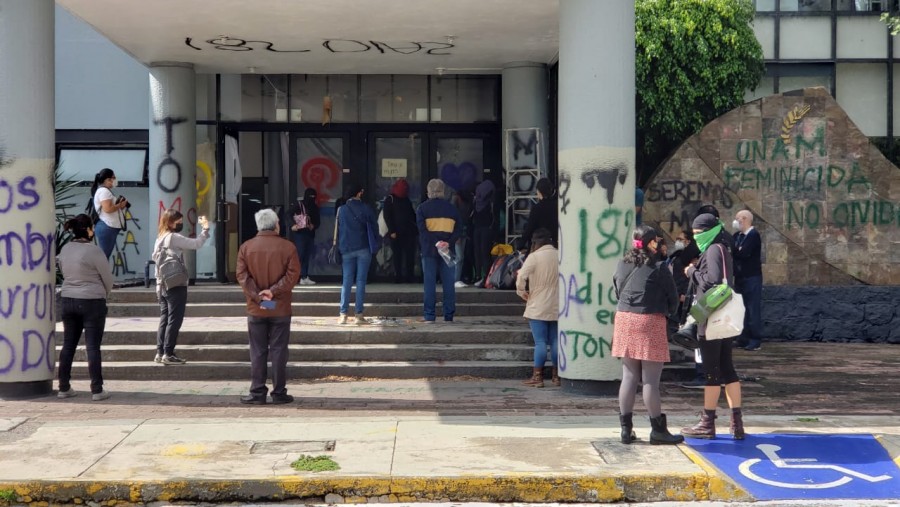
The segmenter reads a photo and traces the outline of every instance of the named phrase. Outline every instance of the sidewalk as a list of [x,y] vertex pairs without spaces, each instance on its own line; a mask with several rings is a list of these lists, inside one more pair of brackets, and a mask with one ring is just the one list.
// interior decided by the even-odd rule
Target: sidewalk
[[[380,501],[565,501],[754,500],[754,495],[698,454],[693,443],[676,447],[646,445],[649,427],[639,402],[634,423],[641,442],[631,446],[620,445],[616,399],[570,396],[557,388],[529,389],[514,381],[464,379],[291,382],[288,389],[299,401],[288,406],[244,406],[236,403],[248,382],[178,382],[177,367],[172,367],[172,382],[108,382],[113,398],[91,403],[86,380],[73,382],[77,398],[0,402],[0,493],[14,491],[19,503],[91,501],[144,503],[154,501],[273,501],[292,499],[353,503]],[[900,463],[900,407],[897,401],[900,347],[877,345],[815,344],[766,344],[762,353],[737,352],[735,357],[742,374],[765,378],[744,384],[746,425],[751,436],[776,433],[825,434],[874,434],[893,460]],[[673,431],[695,421],[702,392],[666,383],[662,399]],[[341,468],[335,472],[295,472],[289,464],[302,454],[331,456]],[[720,409],[718,446],[738,452],[751,447],[751,439],[737,443],[728,437],[726,410]]]

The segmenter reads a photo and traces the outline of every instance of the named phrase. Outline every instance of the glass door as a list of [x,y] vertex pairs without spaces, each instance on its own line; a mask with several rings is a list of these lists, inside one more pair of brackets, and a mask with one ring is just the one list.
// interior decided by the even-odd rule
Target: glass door
[[[367,192],[369,202],[374,204],[376,214],[380,213],[384,199],[390,192],[395,182],[404,177],[409,184],[409,197],[415,207],[424,199],[427,180],[425,157],[425,138],[421,132],[397,132],[383,133],[375,132],[368,135],[369,154],[368,158],[369,178]],[[379,280],[393,278],[392,255],[391,248],[386,245],[375,255],[374,274]],[[415,266],[417,277],[420,268]]]
[[340,266],[328,265],[327,254],[332,245],[334,230],[336,201],[342,197],[344,192],[344,168],[349,157],[349,134],[331,132],[320,134],[294,133],[295,156],[292,164],[290,205],[302,198],[307,188],[314,188],[317,192],[317,203],[320,209],[321,223],[315,235],[315,249],[311,260],[310,273],[311,277],[326,275],[340,275],[341,271]]

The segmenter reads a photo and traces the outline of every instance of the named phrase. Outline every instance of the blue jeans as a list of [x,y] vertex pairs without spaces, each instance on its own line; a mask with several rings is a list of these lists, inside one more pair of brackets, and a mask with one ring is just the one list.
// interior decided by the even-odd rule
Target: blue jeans
[[347,314],[351,288],[355,280],[356,286],[355,311],[357,315],[362,315],[364,310],[365,289],[368,271],[372,259],[372,255],[367,247],[353,252],[345,253],[342,256],[342,287],[340,301],[340,314]]
[[455,267],[448,266],[440,257],[430,257],[422,256],[422,263],[424,286],[424,319],[428,321],[435,321],[437,275],[439,269],[442,282],[443,294],[443,305],[444,320],[448,322],[453,321],[456,301],[455,292]]
[[296,233],[294,236],[294,240],[298,253],[299,260],[301,264],[301,278],[308,278],[311,259],[314,252],[314,243],[315,237],[311,235]]
[[115,248],[117,236],[120,230],[120,229],[111,227],[101,220],[95,225],[94,232],[97,243],[107,258],[108,259]]
[[557,344],[558,336],[558,321],[548,321],[529,319],[529,324],[532,332],[535,345],[534,352],[534,367],[543,367],[546,361],[548,344],[550,347],[551,361],[553,366],[558,366],[558,348]]
[[749,345],[756,346],[761,344],[762,336],[761,304],[762,288],[762,276],[754,276],[748,278],[742,279],[736,283],[736,289],[741,294],[745,308],[744,330],[742,333],[739,341],[747,341]]

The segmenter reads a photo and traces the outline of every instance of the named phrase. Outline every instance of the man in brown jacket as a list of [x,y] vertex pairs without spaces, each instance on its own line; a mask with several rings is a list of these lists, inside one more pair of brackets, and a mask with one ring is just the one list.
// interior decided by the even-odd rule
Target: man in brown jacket
[[273,404],[291,403],[294,398],[286,392],[286,367],[288,359],[288,346],[290,334],[292,291],[300,276],[300,264],[295,245],[279,236],[279,222],[276,213],[268,208],[255,213],[258,235],[240,246],[237,262],[236,275],[246,297],[247,305],[251,367],[251,380],[250,395],[241,397],[241,403],[263,405],[267,402],[267,363],[271,355],[273,387],[271,394]]

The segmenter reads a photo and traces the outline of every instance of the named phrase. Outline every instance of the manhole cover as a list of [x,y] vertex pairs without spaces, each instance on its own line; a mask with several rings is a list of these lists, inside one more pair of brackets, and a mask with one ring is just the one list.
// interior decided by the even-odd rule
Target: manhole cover
[[277,441],[254,441],[251,446],[250,453],[255,454],[301,453],[330,452],[335,450],[335,441],[307,441],[285,440]]

